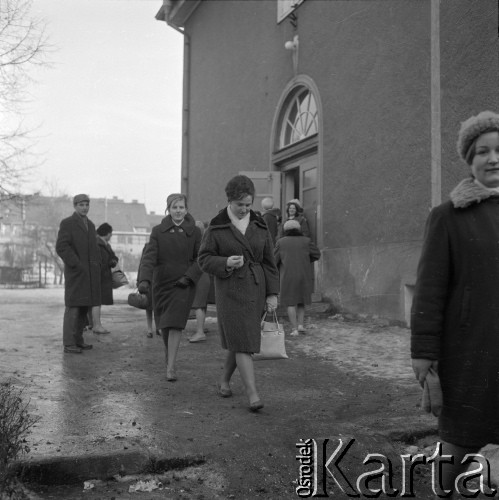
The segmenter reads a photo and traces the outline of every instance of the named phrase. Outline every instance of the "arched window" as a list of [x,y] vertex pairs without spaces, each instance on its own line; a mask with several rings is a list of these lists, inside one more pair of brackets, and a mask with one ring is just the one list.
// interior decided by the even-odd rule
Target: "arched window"
[[280,126],[280,132],[278,150],[291,145],[318,133],[318,114],[316,102],[313,95],[307,87],[300,86],[292,95],[288,101],[287,106],[282,116],[282,120]]

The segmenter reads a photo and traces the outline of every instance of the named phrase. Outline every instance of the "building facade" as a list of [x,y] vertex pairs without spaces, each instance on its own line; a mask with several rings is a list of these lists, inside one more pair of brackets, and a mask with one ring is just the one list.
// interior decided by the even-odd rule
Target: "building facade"
[[316,267],[316,291],[341,310],[405,320],[410,304],[425,221],[431,207],[446,199],[451,189],[469,172],[459,161],[454,147],[460,122],[483,109],[498,109],[497,0],[264,0],[166,0],[157,16],[184,36],[184,102],[182,188],[189,196],[191,213],[205,213],[208,220],[226,205],[223,186],[230,177],[242,171],[253,178],[257,187],[256,210],[262,197],[271,194],[281,208],[292,198],[300,198],[322,256]]

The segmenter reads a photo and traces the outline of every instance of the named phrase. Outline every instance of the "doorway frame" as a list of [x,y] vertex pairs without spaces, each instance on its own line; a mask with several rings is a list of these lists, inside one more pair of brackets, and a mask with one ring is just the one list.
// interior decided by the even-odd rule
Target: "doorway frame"
[[[323,249],[323,226],[322,205],[324,193],[323,178],[323,109],[318,88],[313,79],[306,75],[301,74],[296,76],[290,80],[283,90],[277,105],[272,124],[270,142],[270,163],[269,167],[270,171],[277,171],[284,172],[287,166],[311,155],[317,154],[317,215],[316,240],[319,248]],[[279,150],[277,147],[280,130],[280,125],[283,114],[286,109],[285,105],[290,97],[298,87],[306,87],[313,95],[316,103],[318,115],[317,117],[318,129],[318,133],[312,136]],[[285,206],[286,200],[281,199],[281,206]]]

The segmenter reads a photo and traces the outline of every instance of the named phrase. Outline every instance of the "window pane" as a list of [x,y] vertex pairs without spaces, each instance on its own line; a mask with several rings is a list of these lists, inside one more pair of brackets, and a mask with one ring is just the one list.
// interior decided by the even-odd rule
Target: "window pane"
[[317,108],[315,100],[313,96],[308,89],[302,87],[289,102],[288,107],[283,115],[283,120],[281,124],[280,140],[279,147],[281,148],[292,144],[312,135],[317,134],[318,130],[317,119]]
[[303,188],[305,189],[313,187],[316,187],[317,177],[317,168],[313,168],[303,172]]

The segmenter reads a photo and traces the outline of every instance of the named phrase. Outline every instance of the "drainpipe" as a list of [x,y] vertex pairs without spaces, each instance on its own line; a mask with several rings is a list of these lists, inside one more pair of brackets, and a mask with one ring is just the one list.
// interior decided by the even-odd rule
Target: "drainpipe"
[[165,0],[163,6],[164,10],[161,19],[157,17],[158,20],[164,20],[168,26],[174,29],[178,32],[183,35],[184,41],[183,76],[182,118],[182,147],[181,170],[181,191],[189,198],[189,150],[190,152],[189,143],[190,109],[190,36],[182,29],[169,22],[169,15],[171,8],[171,1]]
[[182,156],[181,179],[181,191],[189,198],[189,161],[190,145],[189,141],[190,113],[190,37],[185,32],[181,32],[184,34],[184,50],[183,73],[183,97],[182,120]]
[[440,42],[440,0],[431,0],[430,7],[431,5],[431,206],[434,207],[438,205],[442,202],[441,187],[441,105]]

